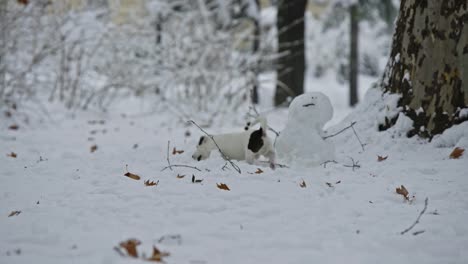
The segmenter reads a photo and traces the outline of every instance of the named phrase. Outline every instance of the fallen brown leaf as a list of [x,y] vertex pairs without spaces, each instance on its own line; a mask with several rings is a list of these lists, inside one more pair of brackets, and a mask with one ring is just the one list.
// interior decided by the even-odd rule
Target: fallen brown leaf
[[170,253],[166,252],[162,252],[157,248],[154,245],[153,248],[153,252],[151,257],[145,260],[159,262],[162,262],[162,258],[165,257],[170,256]]
[[397,187],[396,189],[396,193],[401,195],[404,196],[405,199],[408,200],[409,200],[409,193],[407,189],[402,185],[400,186],[402,187]]
[[192,175],[192,183],[200,183],[204,180],[202,179],[196,179],[194,175]]
[[257,168],[257,171],[256,169],[255,174],[260,174],[264,172],[264,171],[259,168]]
[[129,172],[125,173],[124,176],[126,176],[135,180],[140,180],[141,178],[140,176]]
[[24,5],[28,5],[29,1],[30,0],[17,0],[18,3]]
[[450,157],[450,159],[457,159],[462,156],[465,150],[463,148],[457,147],[451,152]]
[[13,158],[17,158],[17,154],[13,152],[12,152],[8,154],[7,155],[7,156]]
[[157,186],[159,182],[159,180],[156,182],[148,180],[144,181],[145,186]]
[[14,125],[10,125],[9,128],[11,130],[18,130],[19,128],[20,127],[16,124],[12,124]]
[[378,157],[377,161],[380,162],[385,160],[389,157],[387,156],[382,156],[378,155]]
[[90,148],[90,152],[92,153],[96,151],[98,149],[97,145],[92,145]]
[[126,165],[127,174],[126,172],[124,175],[125,176],[126,176],[135,180],[139,180],[142,178],[139,175],[128,172],[128,165]]
[[184,153],[184,150],[177,150],[174,146],[172,153],[172,155],[180,154]]
[[230,189],[226,184],[222,183],[218,184],[217,183],[217,187],[220,189],[230,191]]
[[305,181],[303,179],[299,186],[302,188],[306,188],[307,186]]
[[136,258],[138,257],[137,246],[141,244],[141,243],[139,240],[135,239],[129,239],[126,241],[124,241],[119,244],[120,247],[124,248],[129,256]]
[[176,177],[177,179],[181,179],[185,177],[185,175],[181,175],[179,173]]
[[9,217],[16,216],[20,214],[22,212],[20,211],[13,211],[7,216]]

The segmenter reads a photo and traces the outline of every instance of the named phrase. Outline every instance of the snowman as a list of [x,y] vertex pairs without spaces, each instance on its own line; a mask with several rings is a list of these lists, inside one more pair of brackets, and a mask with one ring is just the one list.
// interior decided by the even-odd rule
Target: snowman
[[303,94],[295,98],[290,104],[287,124],[278,137],[275,146],[278,158],[282,162],[294,166],[316,166],[328,160],[334,160],[334,147],[332,142],[323,139],[324,134],[323,127],[333,116],[333,109],[328,97],[320,92],[312,92]]

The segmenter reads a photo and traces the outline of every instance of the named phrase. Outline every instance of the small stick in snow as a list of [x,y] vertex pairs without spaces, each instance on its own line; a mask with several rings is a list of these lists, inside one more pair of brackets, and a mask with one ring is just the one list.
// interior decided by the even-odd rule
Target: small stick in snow
[[338,162],[334,160],[328,160],[324,162],[319,165],[323,165],[324,168],[326,168],[326,166],[328,163],[332,163],[337,164]]
[[348,167],[352,168],[353,172],[355,168],[360,168],[359,161],[355,161],[352,157],[348,157],[351,159],[352,163],[352,165],[343,165],[344,167]]
[[354,127],[354,125],[358,122],[354,121],[350,124],[350,125],[331,135],[323,137],[324,141],[325,140],[328,138],[330,138],[336,136],[340,134],[346,130],[350,128],[352,128],[353,131],[363,151],[365,150],[364,148],[365,144],[363,144],[358,135]]
[[172,168],[169,157],[170,141],[168,141],[167,146],[167,159],[168,167],[172,172]]
[[[426,197],[425,201],[425,205],[423,209],[419,215],[414,223],[409,227],[400,233],[402,235],[403,235],[412,229],[417,224],[418,224],[421,217],[425,212],[427,208],[428,204],[428,198]],[[417,235],[423,232],[418,231],[420,232],[414,232],[413,235]]]
[[184,165],[178,164],[174,164],[169,166],[164,167],[161,171],[163,171],[169,168],[170,169],[172,170],[173,167],[181,167],[194,169],[201,172],[202,170],[194,166]]
[[233,168],[240,174],[241,174],[241,169],[229,158],[222,152],[219,146],[215,140],[214,140],[213,136],[209,134],[203,129],[195,122],[193,120],[189,120],[188,122],[193,124],[196,126],[214,142],[214,143],[224,160],[228,161]]
[[169,153],[170,145],[170,141],[168,141],[167,148],[167,155],[166,159],[167,159],[168,166],[164,167],[161,171],[163,171],[169,168],[172,172],[173,171],[172,167],[182,167],[194,169],[200,171],[202,170],[198,168],[193,166],[185,165],[176,164],[172,165],[170,162]]
[[354,133],[360,144],[363,151],[365,151],[364,146],[364,145],[361,141],[354,127],[355,126],[351,126],[352,129]]

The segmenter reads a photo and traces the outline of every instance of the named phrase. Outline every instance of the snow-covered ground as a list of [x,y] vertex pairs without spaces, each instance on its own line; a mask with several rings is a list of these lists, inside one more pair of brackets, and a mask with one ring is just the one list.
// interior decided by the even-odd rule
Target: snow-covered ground
[[[454,147],[468,147],[468,123],[457,126],[430,142],[415,138],[406,138],[403,133],[408,124],[404,122],[385,132],[376,132],[377,121],[393,102],[391,97],[382,97],[378,91],[370,90],[365,101],[351,112],[346,106],[346,89],[332,81],[309,79],[307,91],[322,91],[330,96],[336,114],[329,129],[331,134],[357,120],[355,128],[364,146],[363,150],[351,129],[333,138],[336,149],[337,162],[311,168],[280,168],[274,171],[265,166],[236,162],[243,173],[237,173],[217,155],[203,163],[192,160],[191,155],[201,133],[198,129],[175,121],[169,113],[146,114],[139,99],[130,99],[116,105],[107,113],[78,112],[70,113],[50,105],[52,117],[42,123],[21,124],[18,130],[7,129],[14,121],[3,116],[0,122],[0,263],[142,263],[146,261],[119,255],[114,249],[121,242],[134,237],[142,241],[138,251],[149,256],[153,245],[171,254],[163,260],[168,263],[463,263],[468,260],[468,177],[468,157],[466,153],[459,159],[448,159]],[[287,110],[267,111],[270,125],[277,130],[281,130],[287,117]],[[161,171],[167,164],[167,146],[170,140],[170,164],[196,166],[199,170],[178,167]],[[207,128],[210,133],[242,130],[242,126]],[[402,184],[409,190],[410,203],[394,191]],[[415,222],[425,205],[428,197],[428,205],[418,224],[406,234],[400,234]],[[140,175],[142,180],[134,180],[125,176],[127,163],[129,172]],[[217,189],[218,183],[225,183],[231,191]],[[158,182],[157,186],[145,186],[145,180]],[[263,102],[261,109],[271,110],[268,102]],[[173,155],[173,147],[186,152]],[[203,179],[202,183],[192,183],[192,175],[197,179]],[[20,211],[19,215],[9,216],[12,211]],[[354,160],[360,167],[350,168]],[[266,91],[263,96],[267,98],[273,93]],[[384,161],[378,161],[378,156],[387,157]],[[17,158],[6,156],[16,152]],[[94,144],[98,150],[90,152]],[[260,167],[263,173],[255,173]]]

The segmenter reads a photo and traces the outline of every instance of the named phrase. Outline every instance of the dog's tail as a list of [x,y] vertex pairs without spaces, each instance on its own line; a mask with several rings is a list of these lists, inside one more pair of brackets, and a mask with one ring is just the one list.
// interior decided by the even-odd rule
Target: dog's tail
[[262,130],[262,134],[265,135],[266,135],[267,129],[268,131],[268,126],[266,117],[262,116],[258,116],[253,122],[247,122],[247,123],[244,129],[246,130],[246,131],[250,129],[250,127],[255,125],[259,123],[260,123],[260,127]]

